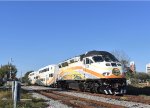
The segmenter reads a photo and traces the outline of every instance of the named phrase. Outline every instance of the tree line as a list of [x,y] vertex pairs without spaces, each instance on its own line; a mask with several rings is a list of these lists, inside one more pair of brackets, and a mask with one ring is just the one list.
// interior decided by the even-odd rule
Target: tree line
[[150,82],[150,74],[148,74],[144,72],[139,72],[135,70],[136,71],[131,70],[129,65],[130,61],[130,58],[125,52],[121,51],[114,50],[113,52],[112,50],[112,53],[121,63],[124,70],[126,79],[130,81],[131,84],[136,84],[141,83]]

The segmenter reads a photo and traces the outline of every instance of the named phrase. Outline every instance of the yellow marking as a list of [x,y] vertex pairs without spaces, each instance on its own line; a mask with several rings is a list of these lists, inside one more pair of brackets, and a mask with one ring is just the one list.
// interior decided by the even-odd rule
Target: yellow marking
[[65,70],[63,68],[63,70],[59,72],[60,77],[61,76],[65,73],[67,72],[71,72],[73,70],[80,69],[84,69],[80,66],[75,66],[77,67],[72,67]]

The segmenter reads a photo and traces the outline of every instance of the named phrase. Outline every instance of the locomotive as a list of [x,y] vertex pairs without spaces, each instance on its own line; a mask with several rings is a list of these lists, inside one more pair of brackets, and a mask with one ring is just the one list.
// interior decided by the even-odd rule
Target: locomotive
[[[74,89],[78,89],[82,91],[88,91],[97,93],[114,94],[125,94],[126,92],[126,79],[123,73],[122,64],[117,60],[115,56],[110,53],[106,51],[97,51],[93,50],[95,51],[90,51],[83,54],[66,60],[55,65],[50,65],[45,68],[41,68],[44,69],[43,74],[39,74],[41,69],[36,72],[36,78],[34,75],[36,81],[34,81],[36,84],[41,85],[57,87],[64,89],[68,89],[70,88]],[[30,76],[29,79],[31,80]]]

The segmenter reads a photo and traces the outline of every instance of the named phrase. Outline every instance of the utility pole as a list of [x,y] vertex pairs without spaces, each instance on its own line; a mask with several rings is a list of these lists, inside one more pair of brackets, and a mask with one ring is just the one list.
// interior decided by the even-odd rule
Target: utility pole
[[11,63],[10,65],[10,80],[11,78]]
[[12,58],[10,58],[9,69],[10,67],[10,80],[11,78],[11,73],[12,69],[11,68],[13,67],[11,67],[13,60],[12,62]]

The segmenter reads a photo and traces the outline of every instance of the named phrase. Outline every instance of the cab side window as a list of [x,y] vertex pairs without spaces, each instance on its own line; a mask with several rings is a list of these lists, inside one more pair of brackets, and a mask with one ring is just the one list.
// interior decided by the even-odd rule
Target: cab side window
[[90,64],[94,62],[88,58],[86,58],[86,60],[85,64]]

